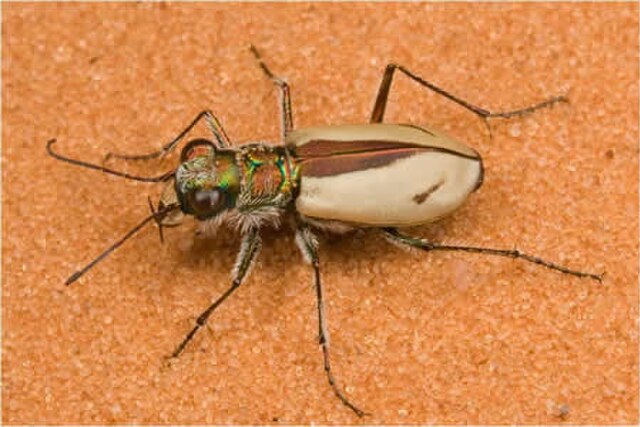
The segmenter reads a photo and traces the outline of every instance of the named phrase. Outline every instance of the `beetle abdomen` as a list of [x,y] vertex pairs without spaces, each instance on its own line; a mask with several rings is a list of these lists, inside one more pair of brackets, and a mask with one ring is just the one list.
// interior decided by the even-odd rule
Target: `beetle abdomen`
[[407,226],[429,222],[452,212],[462,204],[469,194],[481,184],[483,174],[481,157],[474,150],[436,131],[405,125],[372,124],[357,126],[336,126],[306,129],[292,132],[287,139],[300,170],[300,192],[296,202],[296,209],[302,214],[308,217],[337,220],[367,226]]

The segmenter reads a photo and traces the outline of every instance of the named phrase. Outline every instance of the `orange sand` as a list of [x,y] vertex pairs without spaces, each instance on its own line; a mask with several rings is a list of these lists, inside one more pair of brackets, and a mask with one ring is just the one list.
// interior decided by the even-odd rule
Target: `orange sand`
[[[90,423],[345,424],[486,423],[638,423],[638,168],[638,7],[634,4],[156,4],[2,4],[3,318],[2,421],[9,424]],[[144,152],[170,140],[203,108],[213,108],[235,141],[278,140],[276,93],[246,50],[250,41],[258,46],[273,69],[292,84],[295,121],[298,126],[366,121],[384,65],[392,59],[466,99],[493,110],[516,108],[568,91],[571,102],[521,119],[493,122],[493,139],[488,140],[479,119],[402,77],[394,83],[388,120],[436,125],[479,149],[486,161],[486,183],[455,216],[414,232],[439,241],[517,248],[576,268],[607,273],[604,284],[573,278],[518,261],[455,253],[409,254],[390,246],[372,232],[323,239],[321,251],[335,374],[351,399],[373,415],[360,421],[333,396],[323,373],[310,268],[302,263],[289,230],[267,233],[262,258],[245,286],[219,310],[177,363],[166,369],[161,364],[209,301],[226,289],[239,239],[229,232],[194,242],[192,225],[167,231],[164,247],[151,226],[69,289],[62,285],[66,277],[147,215],[147,194],[157,197],[160,187],[125,181],[55,161],[45,154],[45,141],[56,136],[60,152],[97,163],[107,151]],[[151,175],[168,169],[177,158],[158,163],[113,166]]]

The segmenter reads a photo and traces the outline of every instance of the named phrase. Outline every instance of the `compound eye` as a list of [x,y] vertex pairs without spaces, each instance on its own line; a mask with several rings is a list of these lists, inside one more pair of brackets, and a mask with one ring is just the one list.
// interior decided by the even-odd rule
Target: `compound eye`
[[216,147],[211,140],[204,139],[200,138],[189,141],[184,147],[181,153],[181,162],[184,162],[198,156],[207,156],[215,152]]
[[224,205],[223,195],[219,189],[212,189],[210,190],[197,190],[193,192],[190,192],[188,196],[190,205],[197,215],[202,216],[210,216],[220,211]]

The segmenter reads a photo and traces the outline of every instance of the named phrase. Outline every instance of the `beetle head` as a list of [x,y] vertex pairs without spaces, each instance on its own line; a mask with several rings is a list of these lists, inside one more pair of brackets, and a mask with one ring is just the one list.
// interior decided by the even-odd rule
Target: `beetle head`
[[204,139],[196,139],[189,142],[182,150],[180,164],[175,173],[175,194],[183,213],[195,216],[199,221],[214,218],[222,212],[235,206],[235,202],[239,192],[240,182],[240,172],[235,160],[235,151],[218,149],[211,141]]

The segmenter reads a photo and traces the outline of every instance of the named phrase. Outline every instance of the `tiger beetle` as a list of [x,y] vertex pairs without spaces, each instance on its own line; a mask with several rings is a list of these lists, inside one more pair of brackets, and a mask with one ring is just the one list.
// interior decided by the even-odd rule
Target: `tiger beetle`
[[327,379],[336,397],[359,417],[366,414],[341,391],[331,370],[329,336],[326,322],[316,231],[341,232],[359,228],[376,229],[393,244],[425,251],[460,251],[521,259],[564,274],[601,281],[602,275],[574,270],[516,250],[441,244],[406,234],[400,228],[428,223],[448,215],[460,207],[471,193],[479,189],[483,181],[483,161],[478,152],[431,127],[403,124],[382,123],[394,74],[397,70],[417,83],[479,116],[488,125],[488,119],[521,116],[568,100],[563,96],[557,96],[531,106],[513,111],[493,112],[476,106],[427,81],[401,65],[390,63],[385,69],[368,124],[327,126],[294,129],[289,84],[272,73],[254,46],[249,47],[262,71],[279,90],[282,145],[271,145],[259,142],[233,147],[220,122],[210,110],[202,111],[177,137],[157,151],[139,155],[107,154],[106,158],[130,160],[147,160],[161,157],[173,151],[195,125],[205,120],[213,139],[192,139],[182,149],[178,167],[158,176],[138,176],[68,157],[53,151],[54,138],[47,143],[48,153],[58,160],[136,181],[166,183],[156,207],[149,199],[151,214],[93,260],[66,280],[66,285],[71,284],[150,222],[157,223],[162,239],[162,228],[180,225],[189,214],[213,229],[225,223],[241,234],[242,240],[232,274],[232,285],[200,314],[193,327],[175,349],[169,358],[177,358],[218,307],[244,282],[261,248],[260,232],[265,227],[278,227],[284,218],[289,218],[295,226],[295,240],[305,260],[312,266],[319,321],[319,338]]

